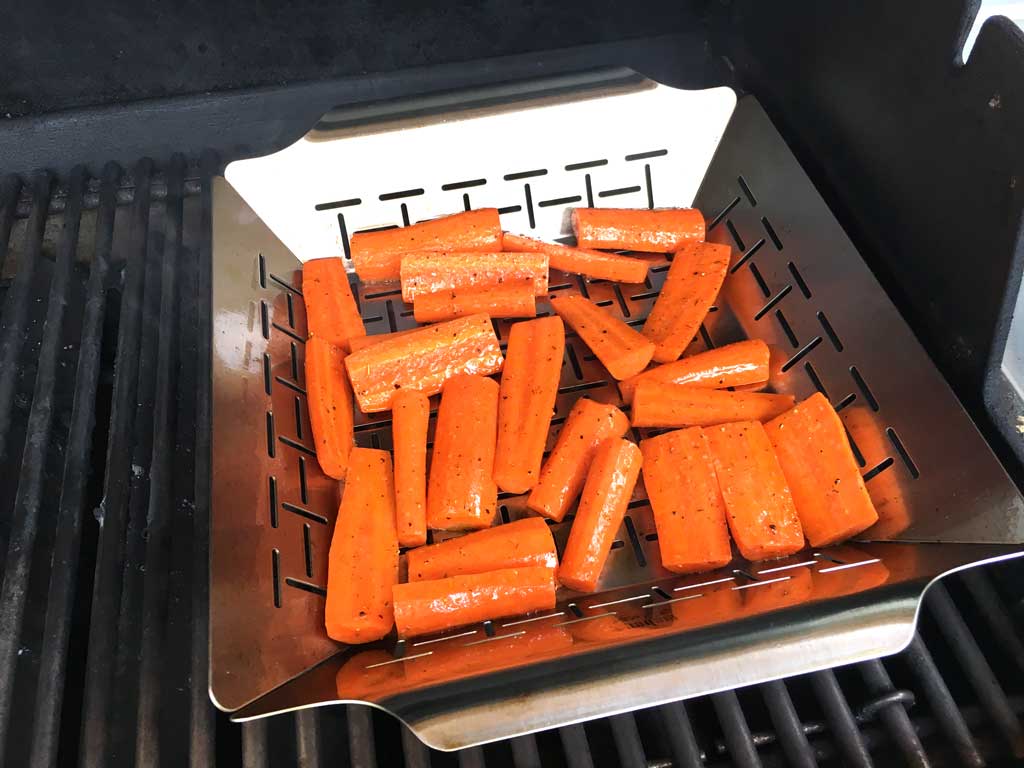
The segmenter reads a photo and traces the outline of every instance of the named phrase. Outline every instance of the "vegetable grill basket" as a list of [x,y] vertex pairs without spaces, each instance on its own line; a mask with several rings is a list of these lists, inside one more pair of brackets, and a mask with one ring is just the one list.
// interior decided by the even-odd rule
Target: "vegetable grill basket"
[[[232,163],[213,189],[213,414],[210,603],[210,694],[236,721],[338,702],[364,702],[392,712],[433,748],[454,749],[663,702],[893,653],[910,641],[922,593],[938,576],[963,567],[1019,554],[1024,537],[1024,502],[755,99],[724,89],[690,92],[663,87],[627,71],[613,71],[343,110],[328,114],[300,141],[274,155]],[[355,231],[407,224],[474,207],[498,207],[504,229],[552,240],[567,237],[572,206],[685,206],[694,204],[708,217],[709,239],[733,246],[733,262],[715,311],[709,315],[691,351],[753,336],[772,347],[772,386],[802,398],[820,389],[839,410],[882,520],[857,542],[693,576],[677,576],[661,568],[653,518],[640,483],[617,538],[597,594],[561,592],[555,611],[466,627],[438,636],[348,648],[327,638],[323,625],[328,544],[339,500],[339,486],[320,472],[312,446],[303,375],[304,314],[300,260],[348,253],[348,237]],[[550,293],[581,292],[634,326],[642,324],[666,275],[667,261],[655,261],[646,285],[629,287],[552,272]],[[577,397],[620,403],[615,383],[574,334],[568,332],[562,382],[548,448]],[[395,286],[353,284],[368,333],[384,333],[415,325]],[[391,440],[388,414],[356,415],[357,443],[387,449]],[[525,515],[523,497],[506,494],[498,500],[505,520]],[[560,547],[568,534],[569,521],[552,527]],[[509,324],[499,320],[496,330],[504,342]]]

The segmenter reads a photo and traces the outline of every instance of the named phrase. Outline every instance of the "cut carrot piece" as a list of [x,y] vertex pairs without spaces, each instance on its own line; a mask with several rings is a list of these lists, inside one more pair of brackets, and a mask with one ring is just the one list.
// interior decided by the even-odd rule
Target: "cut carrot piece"
[[818,547],[830,545],[860,533],[875,523],[878,518],[851,450],[845,429],[834,409],[819,391],[809,398],[765,425],[790,488],[803,529],[811,546]]
[[497,488],[492,476],[495,451],[497,425],[498,383],[482,376],[457,375],[445,382],[437,417],[427,497],[427,524],[434,530],[457,530],[487,527],[492,524],[497,508]]
[[677,360],[698,333],[700,326],[718,294],[727,272],[731,252],[729,246],[712,243],[694,243],[686,246],[676,254],[659,295],[643,327],[643,335],[656,344],[653,360],[665,363]]
[[429,398],[423,393],[413,390],[398,390],[392,398],[392,428],[395,477],[396,511],[396,523],[399,545],[406,547],[419,547],[427,542],[426,514],[426,448],[429,413]]
[[482,286],[497,286],[510,281],[528,280],[532,282],[535,295],[542,296],[548,293],[548,256],[540,253],[462,252],[412,252],[402,256],[400,270],[403,301],[413,303],[419,296]]
[[305,370],[309,413],[318,463],[326,475],[339,480],[345,478],[350,454],[354,443],[352,393],[345,370],[345,354],[343,350],[318,337],[308,339],[305,348]]
[[493,478],[502,490],[515,493],[526,493],[539,481],[544,449],[558,391],[564,352],[564,326],[560,318],[553,316],[513,325],[510,332],[500,386],[498,434]]
[[640,373],[650,361],[654,350],[654,343],[583,296],[571,295],[551,298],[550,303],[555,312],[573,329],[594,353],[613,377],[619,380],[625,379]]
[[351,452],[348,475],[329,550],[328,577],[325,617],[327,633],[332,639],[351,644],[368,642],[382,638],[389,633],[394,623],[392,591],[399,579],[399,561],[395,517],[394,486],[391,457],[387,451],[355,447]]
[[714,461],[719,484],[726,507],[730,532],[741,554],[749,561],[791,555],[804,547],[804,536],[791,494],[778,460],[762,424],[756,420],[721,425],[705,431]]
[[470,251],[496,251],[501,249],[502,235],[498,211],[494,208],[486,208],[456,214],[400,228],[356,233],[351,237],[350,254],[357,274],[365,283],[400,279],[400,257],[407,252],[420,250],[433,251],[451,250]]
[[481,313],[485,313],[494,318],[531,318],[536,316],[535,290],[531,280],[511,280],[498,285],[487,285],[453,289],[435,293],[418,295],[414,302],[414,317],[419,322],[439,322]]
[[703,215],[696,209],[637,209],[575,208],[572,213],[572,225],[580,248],[641,251],[667,253],[676,251],[686,243],[703,241],[705,237],[705,224]]
[[624,283],[643,283],[646,279],[649,267],[648,262],[637,258],[556,244],[547,243],[542,241],[505,232],[503,238],[503,249],[508,251],[545,253],[548,257],[550,268],[573,274],[578,274],[595,279],[601,279]]
[[625,403],[631,403],[638,383],[647,380],[704,388],[717,389],[763,384],[769,379],[769,348],[762,340],[746,340],[696,354],[686,358],[650,369],[619,383],[619,389]]
[[561,430],[554,448],[542,469],[539,482],[532,490],[527,500],[527,507],[559,523],[581,492],[594,455],[600,443],[609,438],[621,438],[629,428],[629,422],[625,415],[616,407],[581,398],[574,405]]
[[418,326],[412,328],[400,330],[388,333],[374,334],[356,338],[350,339],[350,352],[353,353],[380,343],[422,330],[424,326]]
[[645,380],[640,382],[635,391],[632,407],[632,424],[636,427],[664,427],[711,426],[728,422],[754,420],[766,421],[775,417],[792,407],[795,401],[792,396],[783,394],[737,392],[722,390],[702,389],[685,385],[669,384],[653,380]]
[[558,564],[556,548],[549,526],[542,518],[531,517],[449,539],[440,543],[411,550],[407,553],[408,581],[421,581],[515,567],[536,566],[555,568]]
[[364,413],[388,410],[394,392],[401,388],[414,389],[428,395],[437,394],[448,379],[457,374],[491,374],[501,369],[504,360],[489,316],[481,314],[434,325],[393,337],[348,356],[345,362],[359,408]]
[[700,572],[725,566],[731,561],[732,555],[724,505],[706,437],[701,427],[674,431],[641,441],[644,483],[654,515],[662,564],[665,568],[678,573]]
[[622,522],[641,468],[642,454],[635,444],[620,438],[612,438],[603,442],[594,456],[558,570],[558,579],[564,585],[577,591],[590,592],[595,590],[617,532]]
[[305,262],[302,271],[302,288],[307,320],[308,336],[320,338],[338,347],[348,350],[350,339],[366,336],[365,328],[354,298],[342,258],[322,258]]
[[533,611],[554,609],[555,603],[554,569],[540,566],[496,570],[478,574],[465,574],[437,580],[412,582],[394,585],[395,620],[399,636],[404,638],[437,632],[474,623],[517,615]]

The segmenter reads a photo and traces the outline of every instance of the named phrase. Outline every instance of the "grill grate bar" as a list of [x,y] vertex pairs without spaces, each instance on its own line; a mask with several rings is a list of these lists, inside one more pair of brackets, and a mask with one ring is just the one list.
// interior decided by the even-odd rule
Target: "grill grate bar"
[[810,679],[817,698],[824,711],[832,733],[835,737],[843,756],[844,763],[854,768],[871,768],[872,762],[862,735],[834,672],[830,669],[810,674]]
[[879,704],[872,714],[877,713],[892,738],[901,750],[908,764],[920,768],[928,768],[931,763],[917,735],[905,708],[903,699],[892,695],[899,693],[894,688],[888,673],[880,660],[873,660],[857,665],[869,692]]
[[515,768],[541,768],[542,764],[535,736],[531,733],[523,736],[513,738],[509,740],[512,752],[513,761]]
[[558,729],[560,739],[568,768],[593,768],[593,762],[587,737],[583,725],[575,724]]
[[257,720],[241,724],[242,750],[242,762],[246,768],[269,768],[269,761],[267,731],[267,720]]
[[306,709],[298,711],[294,714],[297,760],[297,764],[303,768],[320,768],[321,760],[319,743],[320,721],[320,713],[318,709]]
[[659,707],[659,712],[665,733],[668,739],[674,763],[681,768],[700,768],[703,764],[702,758],[684,702],[676,702]]
[[16,216],[18,199],[22,182],[17,176],[9,175],[0,179],[0,274],[4,269],[12,227]]
[[1007,656],[1020,670],[1024,672],[1024,643],[1015,631],[1011,617],[1002,604],[991,583],[986,572],[978,569],[972,569],[961,573],[961,580],[971,596],[974,605],[984,617],[995,640],[1001,645]]
[[346,705],[348,728],[349,750],[350,764],[355,768],[373,768],[377,765],[375,745],[372,723],[372,711],[370,707],[359,705]]
[[817,763],[785,683],[781,679],[761,685],[761,692],[785,755],[791,765],[806,768],[814,768]]
[[619,764],[627,768],[646,768],[647,760],[640,738],[635,718],[632,712],[613,716],[609,718],[613,736],[619,758]]
[[[460,768],[486,768],[483,750],[479,747],[472,747],[458,751],[458,759]],[[359,765],[353,762],[353,766]]]
[[748,725],[735,692],[728,691],[714,694],[710,697],[723,732],[726,748],[736,764],[742,768],[759,768],[762,764],[758,754]]
[[402,726],[401,730],[402,746],[405,768],[430,768],[430,753],[427,747],[406,727]]

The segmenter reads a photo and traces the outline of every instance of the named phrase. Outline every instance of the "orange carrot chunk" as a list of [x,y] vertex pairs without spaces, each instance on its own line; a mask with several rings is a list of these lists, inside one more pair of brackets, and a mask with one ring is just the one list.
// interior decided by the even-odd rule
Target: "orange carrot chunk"
[[396,510],[396,523],[399,545],[406,547],[417,547],[426,543],[427,536],[426,517],[426,448],[429,411],[429,398],[423,393],[413,390],[398,390],[392,398],[392,436],[395,476]]
[[728,422],[749,420],[768,421],[792,407],[795,401],[792,396],[783,394],[756,393],[703,389],[685,385],[669,384],[653,380],[640,381],[634,395],[632,407],[632,424],[636,427],[664,427],[711,426]]
[[587,476],[580,502],[558,570],[559,582],[576,591],[591,592],[595,590],[617,532],[622,522],[641,468],[642,454],[635,444],[620,438],[612,438],[603,442],[597,451]]
[[345,370],[345,354],[343,350],[318,337],[311,337],[305,345],[305,370],[309,413],[318,463],[326,475],[339,480],[345,478],[350,454],[354,443],[352,393]]
[[624,283],[642,283],[646,280],[649,264],[643,260],[627,256],[548,243],[538,240],[505,232],[503,238],[503,247],[505,251],[534,252],[544,253],[548,256],[550,268],[573,274],[578,274],[595,279],[601,279]]
[[639,374],[650,362],[655,346],[642,335],[589,300],[579,295],[552,297],[550,303],[555,312],[573,329],[594,353],[613,377],[620,380]]
[[833,544],[862,532],[877,521],[878,515],[868,493],[851,450],[846,432],[835,410],[821,393],[816,393],[809,398],[765,425],[790,488],[802,526],[811,545],[817,547]]
[[359,408],[364,413],[388,410],[394,392],[403,388],[418,390],[427,395],[437,394],[447,380],[457,374],[491,374],[501,369],[503,359],[490,317],[480,314],[418,329],[407,334],[392,334],[390,338],[348,356],[345,362]]
[[483,621],[513,616],[539,610],[552,610],[555,605],[554,569],[544,566],[534,566],[489,571],[484,573],[459,575],[436,580],[412,582],[394,585],[395,619],[398,635],[404,638],[442,631]]
[[699,426],[671,432],[641,441],[640,448],[643,458],[643,474],[645,486],[654,515],[662,564],[666,569],[679,573],[691,573],[715,569],[727,565],[732,558],[725,508],[705,433]]
[[804,545],[804,536],[791,494],[778,460],[762,424],[756,421],[744,421],[719,426],[705,430],[727,513],[727,519],[732,536],[741,554],[748,560],[780,557],[798,552]]
[[400,276],[400,258],[405,253],[418,250],[435,251],[451,250],[468,251],[496,251],[501,249],[502,235],[498,211],[494,208],[486,208],[451,215],[400,228],[356,233],[351,237],[350,252],[357,275],[365,282],[398,280]]
[[388,333],[375,334],[354,338],[350,342],[350,352],[354,353],[388,340],[398,338],[402,336],[422,330],[423,326],[417,326],[412,328],[404,329]]
[[325,618],[327,633],[332,639],[350,644],[365,643],[382,638],[389,633],[394,623],[392,590],[399,580],[399,558],[395,521],[394,483],[391,458],[387,451],[355,447],[351,453],[348,475],[329,550],[328,576]]
[[509,333],[505,364],[502,372],[498,416],[498,435],[493,477],[502,490],[515,493],[526,493],[539,481],[543,455],[559,385],[564,351],[564,327],[560,318],[552,316],[513,325]]
[[414,316],[417,322],[439,322],[481,313],[485,313],[494,318],[531,318],[536,316],[536,309],[534,285],[531,280],[511,280],[498,285],[487,285],[456,288],[435,293],[418,295],[414,302]]
[[532,490],[527,500],[527,507],[559,523],[581,492],[593,457],[598,447],[605,439],[622,437],[630,426],[625,415],[616,407],[581,398],[575,403],[560,432],[554,448],[542,469],[539,482]]
[[303,297],[306,310],[308,336],[321,338],[335,346],[348,350],[350,339],[366,336],[366,331],[353,296],[342,258],[322,258],[308,261],[304,264],[302,272]]
[[529,280],[533,285],[535,295],[542,296],[548,292],[548,258],[545,254],[533,253],[471,252],[411,252],[402,256],[400,270],[403,301],[413,303],[419,296],[467,288],[486,286],[498,286],[508,281]]
[[705,236],[705,222],[700,210],[683,208],[649,210],[645,209],[577,208],[572,211],[572,225],[580,248],[641,251],[667,253],[674,252],[687,243],[703,241]]

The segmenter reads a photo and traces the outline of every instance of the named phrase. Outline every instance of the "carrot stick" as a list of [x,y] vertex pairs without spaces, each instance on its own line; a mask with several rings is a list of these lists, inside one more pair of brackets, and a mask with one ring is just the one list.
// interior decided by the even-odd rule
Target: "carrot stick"
[[375,345],[384,341],[396,338],[422,330],[423,326],[417,326],[412,328],[399,330],[388,333],[374,334],[356,338],[350,339],[350,352],[354,353],[361,350]]
[[570,506],[580,494],[595,452],[600,443],[606,439],[622,437],[630,427],[626,416],[616,407],[581,398],[575,403],[560,432],[554,448],[542,469],[539,482],[532,490],[527,500],[528,508],[559,523],[563,519]]
[[662,562],[666,569],[679,573],[693,573],[722,567],[731,562],[732,556],[724,504],[704,431],[698,427],[674,431],[641,441],[640,448],[643,458],[643,474],[645,486],[654,516]]
[[481,528],[492,524],[497,508],[497,488],[492,476],[497,426],[498,383],[482,376],[456,375],[445,383],[438,411],[427,496],[427,525],[433,530],[455,530]]
[[528,280],[532,282],[535,295],[542,296],[548,293],[548,257],[541,253],[463,252],[420,252],[405,253],[401,258],[400,274],[403,300],[410,304],[422,295],[480,286],[497,286],[512,280]]
[[343,261],[339,258],[322,258],[305,262],[302,272],[302,283],[303,297],[306,309],[308,336],[321,338],[337,347],[348,350],[350,339],[366,336],[365,328],[354,299]]
[[766,421],[779,415],[793,406],[794,397],[782,394],[754,393],[704,389],[683,385],[669,384],[653,380],[640,381],[635,391],[632,407],[632,424],[636,427],[664,427],[711,426],[728,422],[754,420]]
[[400,255],[415,250],[439,251],[446,250],[475,251],[496,251],[501,249],[502,233],[497,208],[486,208],[451,215],[405,227],[371,232],[361,232],[353,234],[350,244],[350,253],[357,274],[364,283],[400,279]]
[[809,398],[765,425],[790,488],[802,526],[811,545],[817,547],[830,545],[860,533],[875,523],[879,519],[861,476],[842,423],[829,402],[819,391]]
[[705,225],[703,216],[699,210],[682,208],[648,210],[644,209],[577,208],[572,211],[572,225],[580,248],[641,251],[667,253],[676,251],[686,243],[705,240]]
[[771,444],[761,423],[756,421],[744,421],[719,426],[705,431],[714,461],[719,484],[725,504],[730,531],[741,554],[749,560],[779,557],[795,553],[804,547],[804,536],[788,486]]
[[487,620],[508,617],[535,611],[553,609],[555,605],[554,569],[542,566],[495,570],[477,574],[465,574],[437,580],[412,582],[394,585],[395,619],[399,636],[404,638],[441,631]]
[[343,350],[318,337],[311,337],[305,345],[305,369],[309,414],[318,462],[326,475],[339,480],[345,478],[350,454],[354,443],[352,393],[345,370],[345,354]]
[[529,280],[511,280],[501,284],[454,288],[436,293],[418,295],[414,302],[414,316],[417,322],[438,322],[481,313],[485,313],[494,318],[531,318],[536,316],[535,292],[533,282]]
[[579,295],[554,297],[550,301],[552,308],[580,337],[594,353],[613,377],[620,380],[636,375],[644,369],[650,361],[654,350],[654,345],[642,335],[589,300]]
[[388,634],[394,623],[392,591],[399,578],[398,544],[395,523],[394,483],[390,455],[387,451],[355,447],[351,452],[348,476],[329,550],[328,577],[325,617],[327,633],[332,639],[351,644],[370,642]]
[[619,383],[619,389],[625,403],[631,403],[638,383],[647,380],[703,388],[720,389],[766,383],[769,377],[769,348],[762,340],[746,340],[713,349],[673,362],[650,369]]
[[617,532],[622,522],[641,468],[642,454],[635,444],[620,438],[612,438],[603,442],[594,456],[558,570],[559,582],[576,591],[591,592],[595,590]]
[[503,236],[503,248],[507,251],[530,252],[540,252],[548,255],[550,268],[569,273],[584,275],[593,279],[602,279],[624,283],[642,283],[646,280],[649,264],[643,260],[626,256],[548,243],[534,239],[506,232]]
[[348,356],[345,362],[359,408],[365,413],[389,410],[392,395],[400,388],[414,389],[429,395],[439,393],[445,381],[455,375],[467,373],[486,375],[500,370],[504,359],[489,316],[480,314],[426,327],[385,340]]
[[531,566],[557,567],[558,561],[554,540],[548,524],[541,518],[530,517],[460,536],[435,544],[411,550],[407,553],[408,581],[423,581],[508,568]]
[[505,365],[502,372],[498,416],[498,432],[494,474],[495,481],[502,490],[515,493],[526,493],[538,482],[549,428],[558,391],[564,351],[564,327],[560,318],[552,316],[513,325],[509,334]]
[[643,334],[657,345],[653,355],[655,361],[665,363],[677,360],[696,335],[704,319],[718,294],[727,272],[731,250],[728,246],[712,243],[693,243],[685,246],[677,253],[668,272],[665,282],[643,327]]
[[429,413],[429,397],[415,390],[398,390],[392,398],[392,438],[394,459],[396,504],[396,524],[399,544],[404,547],[417,547],[426,543],[427,536],[426,517],[426,448]]

